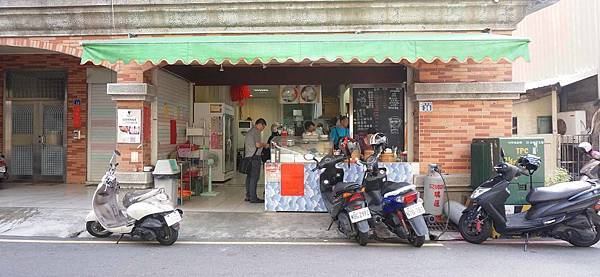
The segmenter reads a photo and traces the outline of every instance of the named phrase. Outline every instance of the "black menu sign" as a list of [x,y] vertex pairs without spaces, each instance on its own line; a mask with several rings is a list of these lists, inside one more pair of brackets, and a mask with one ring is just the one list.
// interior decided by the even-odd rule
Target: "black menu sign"
[[378,132],[383,133],[388,137],[388,147],[392,147],[396,146],[400,149],[404,150],[404,101],[405,89],[401,85],[400,87],[356,87],[352,89],[353,111],[353,133],[355,139],[360,139],[365,136],[369,128],[375,128]]

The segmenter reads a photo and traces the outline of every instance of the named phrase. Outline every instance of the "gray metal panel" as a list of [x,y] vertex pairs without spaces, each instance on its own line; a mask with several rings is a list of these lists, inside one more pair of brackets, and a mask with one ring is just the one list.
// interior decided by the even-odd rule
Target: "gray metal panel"
[[158,159],[166,159],[170,153],[175,150],[176,144],[170,144],[170,120],[175,119],[177,127],[177,144],[185,142],[185,138],[186,127],[189,120],[190,109],[191,105],[189,95],[190,91],[188,82],[163,70],[157,71],[157,79],[158,124],[157,128],[158,140]]
[[104,174],[107,168],[107,164],[116,145],[116,104],[106,92],[106,84],[89,84],[90,94],[88,99],[89,115],[89,120],[88,137],[90,156],[88,164],[88,181],[99,181]]

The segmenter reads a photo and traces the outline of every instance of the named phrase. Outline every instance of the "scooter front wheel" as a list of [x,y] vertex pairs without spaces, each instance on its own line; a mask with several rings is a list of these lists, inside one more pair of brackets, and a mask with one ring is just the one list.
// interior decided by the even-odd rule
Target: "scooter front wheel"
[[[492,224],[491,220],[478,213],[468,211],[462,215],[459,221],[458,228],[460,233],[465,240],[471,243],[477,244],[481,244],[490,237],[492,230]],[[481,217],[484,217],[482,220]]]
[[86,229],[89,234],[95,237],[104,238],[109,237],[112,233],[108,231],[97,221],[90,221],[86,222]]

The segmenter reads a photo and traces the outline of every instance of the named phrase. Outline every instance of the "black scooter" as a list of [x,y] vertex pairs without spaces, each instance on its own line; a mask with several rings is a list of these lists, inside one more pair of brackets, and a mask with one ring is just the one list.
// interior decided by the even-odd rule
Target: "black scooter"
[[378,164],[378,160],[385,147],[384,145],[372,145],[376,152],[367,158],[364,164],[366,168],[364,179],[364,183],[366,190],[367,204],[373,215],[371,226],[384,224],[385,227],[402,239],[406,239],[412,245],[416,247],[420,247],[424,244],[425,239],[429,232],[427,225],[423,217],[425,210],[415,185],[405,182],[395,182],[387,181],[387,172],[385,168],[379,168]]
[[335,165],[344,161],[349,157],[346,155],[327,155],[319,161],[311,154],[306,154],[303,158],[317,162],[316,166],[313,171],[320,170],[320,191],[325,205],[332,219],[329,230],[335,221],[337,224],[338,230],[349,239],[356,239],[361,246],[367,245],[369,236],[370,227],[368,221],[372,217],[366,202],[364,193],[365,189],[363,185],[359,183],[349,182],[344,182],[344,173],[343,169],[336,168]]
[[[532,185],[531,174],[536,171],[541,163],[540,158],[532,155],[527,155],[518,159],[517,166],[503,162],[494,168],[498,175],[486,181],[473,192],[470,198],[472,203],[464,210],[459,222],[459,230],[464,239],[469,242],[478,244],[484,242],[491,234],[493,226],[501,235],[516,236],[526,236],[525,247],[526,251],[529,236],[534,235],[557,238],[568,242],[575,246],[588,247],[597,243],[600,239],[600,216],[598,215],[600,208],[596,205],[600,198],[600,185],[597,179],[591,179],[562,183],[548,187],[535,188],[531,190],[526,199],[532,206],[528,211],[510,215],[505,215],[504,203],[510,194],[508,188],[509,182],[519,175],[530,175],[530,189]],[[504,160],[504,154],[502,150],[500,155]],[[590,174],[582,171],[583,174]]]

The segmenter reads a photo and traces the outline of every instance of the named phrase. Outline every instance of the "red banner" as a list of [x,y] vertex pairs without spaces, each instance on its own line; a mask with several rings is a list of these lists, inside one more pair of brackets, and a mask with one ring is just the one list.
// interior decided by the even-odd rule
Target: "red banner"
[[80,129],[81,127],[81,112],[80,101],[79,99],[75,99],[73,102],[73,128],[76,129]]
[[177,131],[176,120],[172,119],[171,121],[170,119],[170,144],[177,144]]
[[299,164],[292,163],[294,164],[281,164],[281,196],[304,196],[304,164],[298,163]]
[[151,141],[151,111],[150,107],[145,106],[143,110],[143,127],[142,125],[143,131],[143,137],[142,141],[145,142]]

